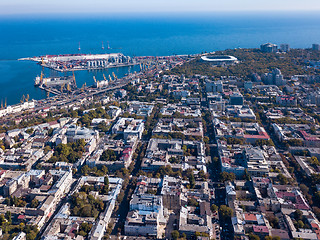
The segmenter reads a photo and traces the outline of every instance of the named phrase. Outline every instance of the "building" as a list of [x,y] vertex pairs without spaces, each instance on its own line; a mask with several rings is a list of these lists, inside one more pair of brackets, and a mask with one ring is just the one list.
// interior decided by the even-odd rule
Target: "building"
[[297,106],[297,100],[294,96],[280,95],[282,96],[277,96],[276,99],[276,103],[282,106]]
[[268,163],[265,158],[262,150],[258,147],[246,147],[244,151],[244,154],[246,162],[246,167],[248,171],[248,173],[252,176],[260,177],[261,176],[267,176],[269,172],[269,167]]
[[235,94],[234,92],[231,96],[230,94],[230,105],[243,105],[244,101],[243,95],[241,93],[237,92]]
[[206,91],[208,92],[219,93],[223,92],[223,84],[221,80],[217,81],[214,81],[206,80]]
[[154,107],[154,105],[140,102],[130,102],[130,106],[128,110],[130,114],[136,114],[138,116],[143,116],[145,117],[150,116]]
[[286,82],[281,72],[278,68],[276,68],[270,73],[266,73],[263,75],[263,79],[264,83],[268,85],[272,85],[281,86],[286,84]]
[[260,47],[261,51],[267,53],[276,53],[278,48],[278,46],[274,44],[270,43],[265,43],[267,44],[262,44]]
[[120,98],[122,98],[126,96],[127,95],[127,91],[123,89],[118,90],[115,94],[115,97]]
[[163,206],[168,209],[170,210],[179,211],[181,207],[187,204],[187,199],[185,195],[182,190],[184,187],[181,179],[173,178],[175,177],[164,176],[164,177],[162,181],[162,186],[161,193],[163,201]]
[[158,195],[150,194],[149,192],[157,191],[160,182],[158,179],[148,178],[142,176],[138,179],[137,186],[130,202],[130,208],[126,219],[124,228],[126,235],[143,236],[150,236],[158,238],[162,238],[164,228],[163,228],[166,223],[164,216],[164,211],[162,199],[162,196]]
[[280,50],[283,52],[289,52],[290,51],[290,47],[289,44],[280,44]]
[[312,44],[312,50],[314,50],[319,51],[320,49],[320,44]]
[[82,139],[87,143],[94,139],[98,140],[99,138],[99,132],[83,127],[79,127],[75,125],[70,125],[67,130],[66,133],[68,143],[69,142],[74,142],[78,140]]
[[18,235],[13,238],[13,240],[26,240],[26,234],[24,232],[20,232]]
[[142,119],[126,118],[120,118],[114,126],[113,125],[112,132],[114,134],[123,134],[124,139],[127,140],[129,136],[136,136],[140,139],[142,136],[144,129],[144,123]]

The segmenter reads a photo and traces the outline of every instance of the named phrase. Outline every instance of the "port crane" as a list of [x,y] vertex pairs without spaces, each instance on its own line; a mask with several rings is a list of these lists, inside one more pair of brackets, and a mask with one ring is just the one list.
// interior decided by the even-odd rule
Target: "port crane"
[[112,79],[110,75],[108,76],[111,83]]
[[41,86],[43,82],[43,78],[44,76],[43,71],[41,71],[40,80],[40,84]]
[[[22,103],[30,101],[29,100],[29,94],[25,95],[27,96],[23,95],[20,101]],[[6,103],[5,104],[6,106]]]
[[116,79],[117,80],[118,79],[114,72],[112,72],[112,74],[115,80]]
[[67,84],[67,88],[68,92],[71,92],[71,88],[70,84]]
[[84,91],[86,87],[86,82],[82,85],[81,90],[81,92],[85,92]]
[[73,79],[75,88],[77,88],[76,80],[75,75],[73,70]]
[[107,80],[105,76],[105,74],[103,74],[103,77],[106,82]]

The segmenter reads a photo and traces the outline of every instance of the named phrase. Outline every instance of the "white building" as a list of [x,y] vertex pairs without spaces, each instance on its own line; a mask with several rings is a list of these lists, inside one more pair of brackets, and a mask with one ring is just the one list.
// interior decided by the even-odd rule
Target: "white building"
[[142,119],[126,118],[120,118],[114,126],[113,125],[112,132],[114,134],[123,134],[123,136],[125,140],[128,139],[129,136],[138,136],[139,140],[141,138],[144,130],[144,123]]

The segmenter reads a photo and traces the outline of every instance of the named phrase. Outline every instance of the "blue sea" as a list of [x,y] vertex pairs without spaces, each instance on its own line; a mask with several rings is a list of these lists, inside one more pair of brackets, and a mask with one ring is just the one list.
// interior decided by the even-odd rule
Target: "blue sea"
[[[144,14],[137,15],[133,14],[119,14],[91,16],[87,15],[11,16],[0,16],[0,100],[7,98],[8,105],[18,103],[23,95],[29,94],[31,99],[40,99],[45,97],[46,93],[33,86],[34,78],[41,73],[41,67],[34,62],[22,61],[17,61],[18,58],[50,54],[78,53],[78,44],[81,44],[81,53],[121,52],[129,56],[149,55],[193,54],[208,51],[221,50],[240,47],[245,48],[257,48],[263,43],[270,42],[278,44],[289,43],[292,48],[310,48],[312,43],[320,43],[320,12],[295,12],[235,13],[227,12],[225,13]],[[107,76],[113,72],[120,77],[129,72],[137,71],[138,67],[126,67],[93,72],[83,71],[76,72],[78,87],[86,82],[88,86],[93,83],[93,76],[100,80],[103,73]],[[47,76],[60,74],[46,69],[45,74]],[[106,50],[108,41],[112,50]],[[104,42],[105,50],[101,48],[102,41]]]

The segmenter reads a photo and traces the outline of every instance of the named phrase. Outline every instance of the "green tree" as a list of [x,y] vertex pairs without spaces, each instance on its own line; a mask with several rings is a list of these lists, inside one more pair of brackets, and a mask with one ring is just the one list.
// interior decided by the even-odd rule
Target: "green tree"
[[288,180],[281,172],[280,175],[279,173],[277,177],[281,185],[285,185],[288,184]]
[[5,217],[10,224],[12,221],[12,216],[10,211],[8,211],[5,213]]
[[249,235],[249,239],[252,240],[260,240],[259,236],[258,236],[254,234],[250,233]]
[[220,174],[220,178],[222,182],[229,181],[234,181],[235,179],[236,178],[234,173],[223,172],[221,173]]
[[233,210],[227,206],[225,205],[221,205],[219,209],[219,215],[221,219],[225,221],[227,218],[231,218],[232,214],[233,214]]
[[303,214],[301,210],[297,209],[293,214],[294,214],[294,217],[296,221],[298,221],[303,219]]
[[35,198],[31,201],[30,206],[32,208],[37,208],[39,204],[39,201]]
[[211,211],[213,212],[218,211],[218,206],[214,204],[212,204],[211,207]]
[[180,235],[178,231],[177,230],[173,230],[171,233],[172,238],[175,240],[177,240],[178,239]]

